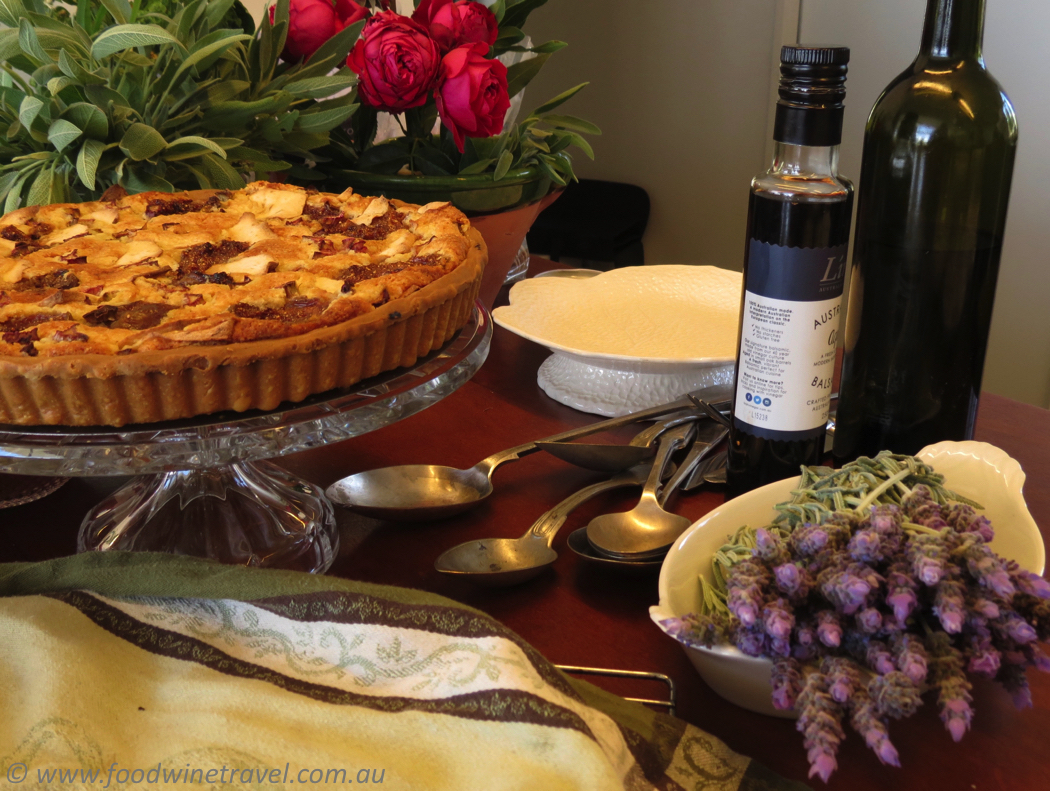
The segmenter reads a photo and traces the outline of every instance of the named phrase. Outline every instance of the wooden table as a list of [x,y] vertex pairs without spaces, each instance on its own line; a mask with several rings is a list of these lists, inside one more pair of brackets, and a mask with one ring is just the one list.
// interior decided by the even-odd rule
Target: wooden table
[[[680,647],[651,624],[647,609],[657,601],[656,576],[615,576],[581,562],[565,545],[567,534],[600,513],[630,507],[631,494],[602,496],[575,511],[554,542],[560,560],[543,576],[511,589],[483,589],[437,574],[432,562],[444,549],[472,538],[520,535],[544,510],[601,475],[573,468],[541,453],[498,470],[495,494],[474,511],[443,521],[419,524],[382,523],[337,509],[342,533],[340,556],[329,573],[348,578],[431,590],[478,608],[511,626],[554,663],[661,672],[673,677],[678,687],[678,715],[787,777],[804,781],[808,769],[801,739],[792,721],[757,715],[724,702],[701,681]],[[436,463],[467,468],[492,452],[598,419],[553,402],[536,385],[536,369],[549,352],[497,327],[488,361],[469,384],[424,412],[366,436],[281,459],[279,463],[323,487],[343,476],[370,468],[405,463]],[[1016,712],[1006,692],[991,682],[975,682],[973,728],[957,745],[939,722],[932,699],[911,719],[890,724],[890,734],[900,754],[903,769],[883,767],[852,731],[839,752],[839,769],[827,787],[855,791],[893,788],[897,791],[940,789],[1030,791],[1050,787],[1050,783],[1050,691],[1050,677],[1033,670],[1029,674],[1036,707]],[[30,561],[74,553],[77,527],[84,513],[123,480],[119,479],[75,479],[46,500],[0,512],[0,561]],[[976,437],[1003,448],[1020,462],[1027,473],[1026,498],[1046,541],[1050,524],[1050,412],[986,393],[982,400]],[[678,512],[695,519],[723,501],[720,491],[703,491],[676,499]],[[658,697],[664,689],[600,678],[600,685],[629,696]],[[534,270],[551,266],[550,262],[534,261]]]

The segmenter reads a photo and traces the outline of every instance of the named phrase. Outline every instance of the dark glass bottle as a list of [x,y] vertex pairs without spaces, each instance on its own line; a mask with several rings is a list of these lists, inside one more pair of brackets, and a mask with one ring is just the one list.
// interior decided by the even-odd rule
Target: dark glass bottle
[[833,453],[842,462],[885,449],[912,455],[931,442],[972,438],[997,278],[1017,136],[1015,113],[998,83],[988,74],[981,54],[985,0],[928,0],[921,50],[913,64],[888,86],[873,108],[866,129],[844,342],[845,351]]
[[831,394],[852,207],[853,185],[837,173],[849,48],[786,47],[782,50],[780,97],[776,109],[774,162],[770,169],[753,180],[750,195],[735,390],[727,471],[727,495],[733,496],[770,482],[797,475],[801,466],[821,463]]

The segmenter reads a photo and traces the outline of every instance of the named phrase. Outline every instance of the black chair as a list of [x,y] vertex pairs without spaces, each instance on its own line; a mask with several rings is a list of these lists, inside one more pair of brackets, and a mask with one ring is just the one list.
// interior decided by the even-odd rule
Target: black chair
[[624,183],[582,179],[569,185],[558,199],[540,214],[529,231],[527,241],[531,252],[547,256],[556,262],[564,258],[578,259],[585,267],[605,270],[618,267],[644,264],[643,236],[650,214],[650,198],[644,188]]

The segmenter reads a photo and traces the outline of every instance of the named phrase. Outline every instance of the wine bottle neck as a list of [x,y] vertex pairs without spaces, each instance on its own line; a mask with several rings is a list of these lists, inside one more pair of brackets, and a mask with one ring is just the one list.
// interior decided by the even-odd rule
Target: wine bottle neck
[[928,0],[919,59],[982,59],[985,9],[985,0]]
[[808,146],[791,144],[775,141],[773,163],[769,173],[794,179],[818,180],[838,178],[839,146]]

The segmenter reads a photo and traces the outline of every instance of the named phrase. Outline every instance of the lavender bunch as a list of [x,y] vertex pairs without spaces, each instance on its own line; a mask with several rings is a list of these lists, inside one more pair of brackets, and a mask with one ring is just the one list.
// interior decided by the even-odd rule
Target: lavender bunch
[[899,755],[889,740],[887,721],[912,715],[921,703],[920,688],[935,691],[940,719],[957,742],[971,725],[973,714],[969,674],[997,679],[1021,707],[1032,704],[1026,674],[1028,666],[1050,672],[1050,660],[1037,643],[1050,638],[1050,582],[997,556],[988,545],[995,532],[976,504],[944,488],[944,479],[920,459],[883,453],[874,458],[862,458],[838,470],[805,467],[791,502],[779,504],[773,525],[755,530],[743,528],[714,556],[714,584],[703,583],[705,612],[667,624],[668,631],[688,644],[734,643],[744,654],[773,658],[773,704],[780,709],[795,708],[811,767],[810,776],[831,777],[846,719],[884,764],[899,765]]

